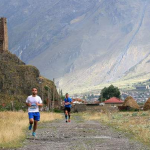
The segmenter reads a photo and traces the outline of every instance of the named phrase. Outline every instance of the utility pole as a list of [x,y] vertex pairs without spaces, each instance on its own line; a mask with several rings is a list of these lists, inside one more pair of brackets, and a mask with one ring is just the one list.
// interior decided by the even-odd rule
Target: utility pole
[[101,102],[102,104],[103,95],[102,91],[101,94]]
[[47,110],[48,112],[51,108],[51,103],[50,96],[51,98],[50,94],[51,96],[50,88],[47,84],[45,87],[45,88],[47,92]]
[[50,109],[50,105],[49,92],[49,87],[47,85],[47,92],[48,96],[47,98],[47,102],[48,112]]
[[61,98],[62,98],[61,94],[61,90],[59,88],[59,109],[61,109]]
[[55,104],[54,102],[55,90],[55,79],[53,77],[53,84],[54,82],[53,91],[53,100],[52,105],[52,109],[54,112],[54,108]]
[[50,94],[51,92],[49,87],[48,90],[48,94],[49,106],[49,111],[51,109],[51,105]]
[[41,81],[42,94],[42,99],[44,102],[43,90],[43,81]]
[[44,100],[43,91],[43,79],[38,79],[39,84],[41,84],[41,90],[42,100]]

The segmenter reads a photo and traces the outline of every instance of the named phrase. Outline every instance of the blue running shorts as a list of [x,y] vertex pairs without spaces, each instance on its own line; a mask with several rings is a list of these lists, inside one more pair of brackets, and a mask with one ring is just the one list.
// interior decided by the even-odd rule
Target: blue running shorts
[[29,119],[34,119],[36,121],[40,121],[40,113],[38,112],[30,112],[28,113]]

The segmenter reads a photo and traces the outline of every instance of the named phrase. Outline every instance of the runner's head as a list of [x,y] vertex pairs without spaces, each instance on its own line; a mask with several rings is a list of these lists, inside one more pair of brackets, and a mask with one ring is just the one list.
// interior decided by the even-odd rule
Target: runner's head
[[35,95],[33,96],[37,95],[37,88],[33,87],[35,88],[32,88],[32,95]]
[[70,97],[69,96],[68,92],[67,94],[66,92],[66,98]]

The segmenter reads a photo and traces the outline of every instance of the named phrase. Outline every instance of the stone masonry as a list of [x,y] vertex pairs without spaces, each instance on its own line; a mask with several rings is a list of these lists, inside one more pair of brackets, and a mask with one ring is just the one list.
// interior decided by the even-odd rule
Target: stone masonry
[[6,18],[0,18],[0,51],[7,51],[8,49],[8,39],[7,26],[7,22]]

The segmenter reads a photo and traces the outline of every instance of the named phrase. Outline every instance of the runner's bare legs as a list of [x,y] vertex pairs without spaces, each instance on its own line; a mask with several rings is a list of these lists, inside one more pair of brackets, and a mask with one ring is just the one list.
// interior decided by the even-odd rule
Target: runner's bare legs
[[69,123],[70,121],[70,112],[68,112],[69,121],[68,119]]
[[40,121],[40,116],[39,107],[42,107],[43,106],[41,98],[37,95],[37,88],[33,87],[35,88],[32,88],[32,95],[28,96],[26,100],[26,104],[28,107],[29,125],[30,123],[29,128],[30,131],[32,128],[33,122],[34,124],[33,129],[32,136],[36,136],[36,132],[35,132],[37,128],[38,121]]
[[34,120],[33,132],[35,132],[37,128],[37,123],[39,122]]
[[65,110],[65,115],[66,121],[67,123],[68,116],[68,112],[69,111]]
[[34,120],[33,119],[29,119],[29,124],[33,124],[34,122]]

